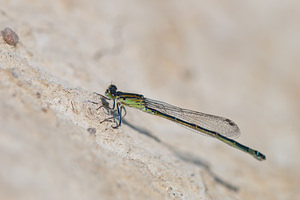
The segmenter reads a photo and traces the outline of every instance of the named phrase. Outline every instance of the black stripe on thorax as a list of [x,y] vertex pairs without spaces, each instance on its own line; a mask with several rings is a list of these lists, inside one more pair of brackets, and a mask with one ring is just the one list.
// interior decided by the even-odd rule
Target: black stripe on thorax
[[143,99],[144,97],[143,95],[132,93],[126,93],[118,91],[116,94],[117,97],[120,98],[125,99],[123,100],[128,99]]

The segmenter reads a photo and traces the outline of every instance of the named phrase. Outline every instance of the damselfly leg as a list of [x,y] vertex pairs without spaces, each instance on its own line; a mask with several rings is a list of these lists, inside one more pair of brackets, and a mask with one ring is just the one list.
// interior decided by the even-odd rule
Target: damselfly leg
[[[111,107],[109,107],[109,103],[105,100],[111,101],[111,99],[107,98],[107,97],[95,92],[93,92],[101,97],[101,102],[94,102],[89,100],[88,102],[98,105],[101,104],[96,110],[98,111],[99,109],[104,108],[105,108],[106,112],[105,114],[110,115],[114,115],[114,116],[109,117],[101,121],[100,124],[104,122],[113,122],[117,124],[115,126],[111,125],[112,128],[117,128],[120,126],[123,119],[126,116],[127,112],[124,106],[119,103],[115,103],[117,102],[114,100],[113,101],[113,106]],[[118,122],[114,121],[117,119],[115,118],[119,118]],[[122,117],[122,111],[124,111],[124,115]],[[116,117],[114,114],[116,112],[117,112]],[[115,109],[116,108],[118,109]]]

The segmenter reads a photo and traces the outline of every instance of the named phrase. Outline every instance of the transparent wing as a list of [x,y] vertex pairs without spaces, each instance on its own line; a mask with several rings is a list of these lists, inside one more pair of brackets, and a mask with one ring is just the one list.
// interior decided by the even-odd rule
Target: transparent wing
[[222,117],[212,115],[199,112],[181,108],[159,101],[146,98],[145,98],[144,102],[147,107],[152,108],[160,112],[168,115],[173,116],[184,121],[195,124],[208,130],[213,131],[225,136],[232,138],[236,138],[240,136],[240,131],[238,127],[232,120]]

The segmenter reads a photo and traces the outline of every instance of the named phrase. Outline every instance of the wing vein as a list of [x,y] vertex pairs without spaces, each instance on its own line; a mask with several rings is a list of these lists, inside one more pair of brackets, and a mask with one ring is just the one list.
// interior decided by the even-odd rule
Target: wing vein
[[185,109],[168,104],[164,102],[159,101],[146,98],[144,100],[145,105],[150,108],[155,109],[162,113],[172,116],[187,122],[192,123],[196,125],[228,137],[231,138],[236,138],[240,136],[240,131],[237,125],[231,120],[226,118],[208,114],[203,113],[186,109]]

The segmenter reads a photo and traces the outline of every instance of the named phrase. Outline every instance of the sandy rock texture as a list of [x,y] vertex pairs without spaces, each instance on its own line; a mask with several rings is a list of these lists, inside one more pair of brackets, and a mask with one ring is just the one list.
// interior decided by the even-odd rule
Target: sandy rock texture
[[[121,1],[81,0],[49,1],[20,0],[12,1],[0,0],[0,30],[10,27],[18,36],[18,40],[0,38],[0,199],[133,199],[271,199],[300,199],[300,122],[300,79],[299,34],[300,3],[296,1],[200,1],[196,0],[180,1]],[[163,119],[129,108],[121,127],[113,130],[111,122],[98,123],[114,114],[103,108],[97,109],[104,102],[95,92],[103,94],[110,83],[114,83],[121,91],[140,93],[148,97],[186,108],[230,118],[238,124],[243,134],[236,140],[266,154],[267,160],[260,162],[243,152],[237,150],[213,138],[203,136]],[[90,102],[99,102],[99,106]]]

